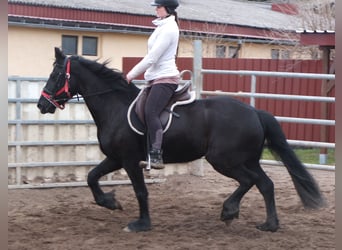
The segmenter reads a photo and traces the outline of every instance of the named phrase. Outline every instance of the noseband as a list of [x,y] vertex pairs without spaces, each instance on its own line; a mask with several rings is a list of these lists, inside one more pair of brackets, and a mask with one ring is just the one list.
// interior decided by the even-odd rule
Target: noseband
[[[62,109],[66,108],[63,104],[59,104],[58,101],[64,100],[66,99],[68,100],[72,98],[72,96],[69,90],[70,72],[70,59],[66,57],[64,65],[65,72],[64,77],[65,78],[64,85],[58,90],[57,90],[55,94],[51,93],[48,89],[44,88],[41,94],[44,98],[57,108]],[[60,80],[60,77],[62,77],[63,73],[60,73],[57,78],[57,84]],[[64,94],[66,94],[67,98],[57,98],[60,96]]]

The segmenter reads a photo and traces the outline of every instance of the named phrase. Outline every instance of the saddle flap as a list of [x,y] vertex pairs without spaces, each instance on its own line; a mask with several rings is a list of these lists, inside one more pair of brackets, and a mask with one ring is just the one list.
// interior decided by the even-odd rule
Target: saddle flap
[[138,117],[142,123],[145,123],[144,113],[144,109],[147,97],[150,91],[151,87],[147,87],[143,89],[142,89],[140,94],[138,95],[135,106],[135,109],[134,109]]
[[[191,87],[191,82],[189,81],[183,85],[179,85],[169,102],[160,116],[160,119],[162,123],[164,133],[169,127],[171,123],[172,118],[174,114],[173,110],[175,106],[189,104],[195,100],[195,95],[194,91],[190,91]],[[142,89],[136,98],[131,104],[128,111],[128,121],[130,126],[133,130],[139,134],[144,134],[144,130],[145,120],[144,115],[145,109],[144,109],[147,97],[152,87],[149,86]],[[139,125],[136,124],[139,123]]]

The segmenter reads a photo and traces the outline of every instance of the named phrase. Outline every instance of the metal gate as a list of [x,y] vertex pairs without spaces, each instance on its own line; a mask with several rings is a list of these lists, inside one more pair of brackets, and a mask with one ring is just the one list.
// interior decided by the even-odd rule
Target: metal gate
[[[193,78],[194,87],[195,89],[197,98],[201,98],[204,94],[205,96],[216,95],[226,95],[238,97],[246,97],[250,98],[250,105],[255,107],[255,98],[267,98],[289,100],[296,100],[320,102],[335,103],[335,97],[315,96],[308,96],[262,93],[256,93],[257,77],[264,76],[270,77],[274,76],[286,78],[326,79],[329,80],[335,80],[335,74],[318,74],[300,73],[278,72],[258,71],[236,70],[221,70],[203,69],[202,64],[202,43],[199,39],[194,42]],[[230,74],[242,76],[251,76],[250,88],[251,92],[234,92],[212,91],[203,91],[203,74]],[[301,123],[316,124],[326,126],[335,126],[335,120],[302,118],[296,117],[276,117],[279,122]],[[289,144],[295,146],[326,148],[335,148],[335,143],[331,143],[315,141],[292,140],[288,140]],[[327,165],[325,163],[326,155],[320,155],[321,164],[312,164],[304,163],[306,167],[316,169],[331,170],[335,170],[335,166]],[[284,165],[277,161],[263,160],[262,159],[261,164]]]
[[[57,112],[54,114],[49,114],[41,115],[36,106],[41,90],[47,79],[45,78],[35,78],[9,77],[8,84],[8,188],[37,188],[73,186],[83,186],[87,185],[86,181],[88,171],[99,163],[104,157],[99,148],[97,138],[97,129],[87,108],[82,99],[78,100],[71,100],[62,112]],[[101,185],[126,184],[130,184],[130,181],[123,170],[118,174],[110,174],[100,180]],[[165,179],[151,178],[147,178],[145,183],[151,183],[163,181]]]

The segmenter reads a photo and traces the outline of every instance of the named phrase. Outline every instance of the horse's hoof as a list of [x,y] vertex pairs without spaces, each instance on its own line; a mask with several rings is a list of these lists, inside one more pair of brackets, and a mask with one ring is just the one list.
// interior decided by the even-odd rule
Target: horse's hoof
[[150,231],[151,229],[150,227],[146,228],[138,229],[132,229],[128,226],[126,226],[123,230],[123,231],[129,233],[134,232],[138,233],[136,232]]
[[123,230],[125,232],[132,232],[132,229],[131,231],[127,225]]
[[138,232],[147,231],[151,230],[151,225],[150,221],[142,220],[137,220],[128,224],[123,230],[123,231],[128,232]]
[[123,210],[123,208],[119,201],[116,200],[114,201],[116,209]]
[[279,227],[278,223],[266,223],[268,222],[261,224],[256,226],[256,228],[262,231],[276,232],[279,228]]
[[225,220],[224,222],[227,227],[228,227],[232,224],[233,220],[233,219],[229,220]]
[[121,206],[120,202],[115,199],[115,195],[114,190],[113,191],[106,193],[101,198],[101,199],[96,200],[96,203],[101,206],[111,210],[117,210],[115,209],[123,210],[122,206]]
[[239,217],[239,210],[235,210],[234,212],[226,212],[224,209],[221,214],[221,221],[225,222],[228,221],[232,221],[234,219],[238,219]]

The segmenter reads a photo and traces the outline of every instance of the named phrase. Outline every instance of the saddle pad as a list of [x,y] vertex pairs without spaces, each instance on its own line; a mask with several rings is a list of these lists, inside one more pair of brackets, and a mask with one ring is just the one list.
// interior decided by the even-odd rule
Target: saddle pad
[[[133,131],[140,135],[144,135],[145,133],[145,126],[141,121],[135,111],[135,106],[138,99],[143,92],[143,88],[139,93],[138,95],[129,107],[127,114],[127,118],[129,125]],[[195,91],[189,91],[190,97],[189,99],[181,101],[178,101],[171,105],[170,110],[165,110],[161,116],[161,120],[163,128],[163,134],[167,131],[171,124],[173,116],[173,111],[176,106],[184,105],[192,103],[196,98],[196,96]],[[164,114],[167,113],[167,115]]]

